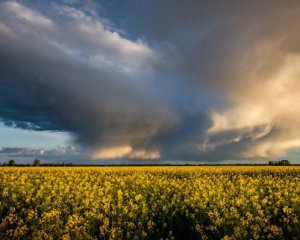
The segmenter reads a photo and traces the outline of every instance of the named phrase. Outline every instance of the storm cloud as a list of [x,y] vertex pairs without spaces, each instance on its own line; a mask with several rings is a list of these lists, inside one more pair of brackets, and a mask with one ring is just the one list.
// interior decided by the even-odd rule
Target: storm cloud
[[245,3],[230,1],[220,3],[201,1],[150,1],[146,2],[124,1],[95,2],[89,1],[84,5],[79,1],[56,1],[45,3],[29,1],[2,1],[0,7],[0,119],[7,126],[38,131],[58,131],[71,133],[75,144],[79,145],[94,158],[162,159],[204,161],[214,161],[236,159],[263,159],[284,156],[289,149],[300,147],[299,129],[300,119],[297,108],[300,97],[300,74],[299,37],[300,4],[293,1],[253,1]]

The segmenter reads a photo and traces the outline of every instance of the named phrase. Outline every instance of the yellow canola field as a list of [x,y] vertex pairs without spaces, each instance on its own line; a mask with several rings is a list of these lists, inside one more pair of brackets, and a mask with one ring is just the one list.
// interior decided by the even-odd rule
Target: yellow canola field
[[300,167],[295,166],[285,167],[240,167],[235,167],[52,167],[15,167],[11,168],[7,167],[0,168],[0,239],[140,239],[300,239]]

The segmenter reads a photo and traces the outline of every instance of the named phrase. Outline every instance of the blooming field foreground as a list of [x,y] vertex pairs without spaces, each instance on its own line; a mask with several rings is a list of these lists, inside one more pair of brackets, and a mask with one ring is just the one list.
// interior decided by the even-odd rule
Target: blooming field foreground
[[300,167],[77,167],[65,168],[33,167],[29,168],[0,168],[0,239],[162,239],[300,239]]

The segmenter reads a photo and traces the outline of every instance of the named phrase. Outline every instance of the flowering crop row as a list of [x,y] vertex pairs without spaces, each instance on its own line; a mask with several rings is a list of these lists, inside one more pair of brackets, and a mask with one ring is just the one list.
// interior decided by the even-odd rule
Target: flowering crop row
[[300,239],[300,167],[73,167],[55,168],[45,167],[29,168],[0,168],[0,239],[185,239]]

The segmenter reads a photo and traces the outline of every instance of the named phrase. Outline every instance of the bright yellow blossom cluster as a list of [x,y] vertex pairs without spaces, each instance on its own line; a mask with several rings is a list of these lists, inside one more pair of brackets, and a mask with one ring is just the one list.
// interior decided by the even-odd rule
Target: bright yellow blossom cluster
[[0,239],[144,239],[292,239],[300,239],[300,167],[293,166],[289,167],[78,167],[0,168]]

